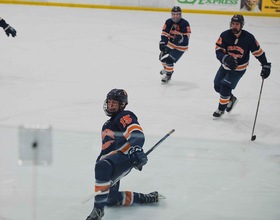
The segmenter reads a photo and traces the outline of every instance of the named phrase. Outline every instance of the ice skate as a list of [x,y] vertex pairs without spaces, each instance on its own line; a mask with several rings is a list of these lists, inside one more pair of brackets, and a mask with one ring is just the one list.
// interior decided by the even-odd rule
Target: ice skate
[[225,112],[218,109],[213,113],[213,117],[215,117],[212,119],[217,119],[221,118],[224,113]]
[[227,105],[226,110],[229,114],[233,108],[234,108],[238,101],[238,100],[233,94],[230,99],[230,101]]
[[87,218],[86,220],[101,220],[104,215],[104,211],[96,208],[93,208],[92,212],[91,213]]
[[166,74],[166,70],[164,69],[163,68],[160,72],[160,75],[165,75]]
[[165,75],[162,79],[161,81],[164,83],[166,83],[171,80],[171,75]]
[[157,191],[153,192],[150,193],[145,195],[145,201],[146,205],[148,203],[154,203],[159,201],[159,195]]

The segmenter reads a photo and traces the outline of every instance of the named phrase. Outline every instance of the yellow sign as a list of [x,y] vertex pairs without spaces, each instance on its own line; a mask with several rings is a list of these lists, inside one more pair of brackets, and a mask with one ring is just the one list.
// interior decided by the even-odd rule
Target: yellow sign
[[262,0],[262,12],[275,13],[280,13],[280,0]]

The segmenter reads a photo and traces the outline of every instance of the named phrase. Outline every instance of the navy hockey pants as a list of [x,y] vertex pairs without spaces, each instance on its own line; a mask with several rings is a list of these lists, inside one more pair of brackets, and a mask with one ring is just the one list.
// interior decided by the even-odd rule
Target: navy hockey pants
[[[95,167],[95,177],[96,181],[101,183],[104,182],[108,182],[115,179],[125,172],[131,167],[131,163],[127,155],[126,155],[121,152],[117,152],[117,153],[111,155],[102,160],[97,161]],[[110,189],[109,195],[107,194],[97,195],[95,198],[95,207],[101,209],[103,209],[107,202],[113,204],[111,203],[116,203],[118,199],[117,196],[118,189],[119,187],[119,183]]]
[[219,104],[218,109],[222,111],[224,111],[230,101],[230,97],[232,96],[232,91],[237,85],[239,81],[244,74],[246,70],[242,71],[237,71],[227,70],[222,67],[224,66],[220,66],[219,70],[218,70],[214,80],[214,90],[220,94]]
[[161,60],[161,56],[160,59],[167,72],[167,75],[172,75],[174,71],[174,63],[175,63],[181,58],[184,53],[185,52],[183,52],[175,49],[168,51],[169,56],[165,59]]
[[231,92],[237,85],[239,81],[246,71],[247,70],[241,71],[237,71],[227,70],[222,67],[224,66],[220,66],[220,67],[218,70],[214,79],[214,87],[215,91],[219,93],[220,95],[224,97],[231,96]]
[[[175,63],[181,58],[184,53],[184,52],[174,49],[169,52],[169,56],[171,59],[170,61],[173,63]],[[166,63],[168,63],[167,61]]]

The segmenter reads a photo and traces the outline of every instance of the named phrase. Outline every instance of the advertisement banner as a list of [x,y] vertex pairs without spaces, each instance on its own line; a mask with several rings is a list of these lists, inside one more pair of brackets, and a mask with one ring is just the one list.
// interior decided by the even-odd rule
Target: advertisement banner
[[185,9],[204,10],[224,11],[245,12],[249,12],[260,14],[279,14],[280,16],[280,0],[175,0],[175,4],[176,4]]
[[183,9],[194,11],[196,13],[225,14],[236,13],[240,12],[244,14],[250,14],[254,16],[271,16],[280,17],[280,0],[0,0],[0,3],[27,4],[45,5],[52,6],[66,6],[77,7],[98,8],[102,8],[121,9],[121,8],[133,10],[154,10],[158,11],[162,10],[165,11],[175,5],[179,6]]
[[239,11],[240,9],[240,0],[178,0],[176,1],[181,4],[179,5],[183,8],[191,9],[204,10],[215,10],[234,11]]
[[261,12],[262,10],[262,0],[241,0],[240,9],[240,11],[249,12]]
[[275,13],[280,14],[280,1],[278,0],[263,0],[262,11],[262,12],[269,13]]

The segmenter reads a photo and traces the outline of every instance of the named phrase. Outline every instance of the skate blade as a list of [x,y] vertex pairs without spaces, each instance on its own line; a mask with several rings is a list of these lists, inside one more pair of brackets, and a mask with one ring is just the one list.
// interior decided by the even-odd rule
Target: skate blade
[[161,79],[161,84],[165,84],[170,83],[168,82],[172,80],[171,79],[167,80],[163,80],[164,78]]
[[159,201],[160,200],[166,199],[166,197],[164,195],[160,194],[158,196]]
[[213,115],[213,120],[220,120],[223,116],[225,114],[221,115],[220,117],[214,117]]

